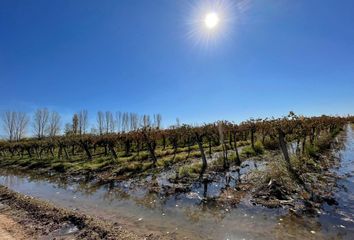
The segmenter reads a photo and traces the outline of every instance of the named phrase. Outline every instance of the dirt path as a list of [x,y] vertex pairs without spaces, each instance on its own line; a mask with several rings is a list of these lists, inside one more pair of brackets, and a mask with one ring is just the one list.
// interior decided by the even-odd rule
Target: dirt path
[[5,215],[0,213],[0,239],[3,240],[17,240],[26,239],[25,237],[26,235],[23,230],[21,226],[17,223],[12,220],[12,219]]

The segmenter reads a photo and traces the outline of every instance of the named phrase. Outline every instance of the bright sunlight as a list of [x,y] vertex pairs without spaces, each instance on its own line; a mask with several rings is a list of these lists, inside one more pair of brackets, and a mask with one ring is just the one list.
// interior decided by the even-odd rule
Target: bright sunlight
[[210,12],[212,13],[208,13],[205,17],[205,21],[204,19],[205,25],[208,29],[213,29],[218,26],[219,20],[219,16],[214,12]]

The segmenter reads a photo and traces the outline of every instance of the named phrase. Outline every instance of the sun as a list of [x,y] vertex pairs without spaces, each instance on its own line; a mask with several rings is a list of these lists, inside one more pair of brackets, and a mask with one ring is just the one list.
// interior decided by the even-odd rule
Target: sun
[[232,35],[236,28],[235,24],[239,24],[237,20],[242,16],[240,10],[243,6],[239,6],[239,2],[249,1],[247,0],[238,1],[232,0],[195,0],[189,5],[190,9],[188,16],[183,16],[188,26],[188,30],[186,33],[187,38],[190,38],[195,45],[202,46],[202,48],[215,48],[222,45],[222,41],[229,39]]
[[217,27],[219,23],[219,18],[218,14],[214,12],[209,12],[211,13],[206,14],[204,21],[205,25],[208,29],[213,29]]

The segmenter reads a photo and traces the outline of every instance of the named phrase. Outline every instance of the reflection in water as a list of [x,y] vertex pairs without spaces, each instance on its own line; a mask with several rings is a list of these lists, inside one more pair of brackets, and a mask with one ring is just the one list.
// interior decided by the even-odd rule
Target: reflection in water
[[68,208],[77,208],[86,213],[113,221],[118,221],[127,227],[142,233],[149,231],[160,232],[178,239],[292,239],[352,239],[354,232],[354,162],[354,133],[351,127],[348,127],[344,148],[337,154],[341,159],[341,166],[334,170],[338,174],[343,177],[338,181],[339,186],[336,196],[339,206],[325,206],[324,213],[317,218],[303,217],[294,216],[283,209],[268,209],[263,207],[251,205],[247,196],[234,208],[228,205],[216,204],[215,199],[221,194],[233,190],[241,181],[243,175],[253,169],[259,169],[264,167],[263,163],[249,160],[242,163],[241,167],[232,169],[228,172],[215,176],[212,181],[207,181],[193,184],[190,191],[173,194],[165,194],[159,191],[149,191],[146,182],[153,182],[158,186],[171,186],[166,173],[149,177],[144,181],[132,180],[121,182],[112,182],[102,185],[93,182],[74,182],[70,179],[49,176],[35,175],[1,169],[0,176],[0,183],[7,186],[16,191],[53,202],[60,206]]
[[[337,239],[354,239],[354,166],[354,132],[352,126],[347,125],[347,133],[344,140],[344,147],[337,153],[337,157],[341,159],[339,166],[333,170],[339,177],[337,184],[338,188],[335,193],[335,197],[339,205],[330,206],[326,205],[324,207],[325,213],[320,216],[320,222],[322,226],[322,230],[324,230],[328,236]],[[339,139],[340,142],[344,139]]]

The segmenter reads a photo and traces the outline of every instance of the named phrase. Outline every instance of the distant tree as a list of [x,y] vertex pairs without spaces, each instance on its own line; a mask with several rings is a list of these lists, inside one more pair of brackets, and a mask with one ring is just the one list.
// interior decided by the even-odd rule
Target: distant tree
[[61,116],[60,118],[60,114],[54,111],[50,113],[48,128],[48,135],[51,137],[53,137],[59,134],[60,132],[60,122]]
[[88,111],[86,110],[81,110],[78,114],[78,124],[79,134],[81,135],[86,133],[88,124]]
[[156,121],[156,126],[154,126],[158,129],[161,129],[162,125],[161,127],[162,119],[162,115],[160,114],[156,114],[156,119],[155,123]]
[[21,140],[23,137],[27,129],[29,121],[29,119],[26,113],[22,112],[17,112],[17,117],[15,126],[15,137],[17,141]]
[[115,131],[115,125],[113,117],[113,115],[110,111],[106,111],[105,114],[104,121],[105,119],[104,124],[105,124],[104,129],[105,127],[105,133],[111,133]]
[[104,130],[105,116],[103,112],[99,111],[97,114],[97,126],[98,132],[101,136],[103,134]]
[[138,114],[134,113],[130,113],[130,130],[135,131],[139,128],[139,118]]
[[116,112],[115,117],[115,122],[117,127],[116,129],[118,133],[122,131],[122,126],[121,128],[122,122],[122,113],[120,112]]
[[180,125],[180,119],[178,118],[176,118],[176,127],[179,127]]
[[98,133],[98,132],[97,128],[92,127],[90,131],[91,134],[97,135]]
[[44,137],[48,127],[49,113],[48,109],[46,108],[42,108],[44,109],[37,109],[34,115],[33,125],[33,129],[34,133],[38,138],[42,138]]
[[66,135],[72,135],[73,133],[73,127],[71,123],[66,123],[64,129],[65,136]]
[[129,127],[129,114],[125,112],[124,114],[123,112],[122,119],[122,132],[128,132],[130,130]]
[[145,115],[144,113],[143,118],[143,127],[146,128],[151,126],[150,116],[149,115]]
[[15,140],[15,130],[16,116],[16,112],[15,112],[8,111],[4,113],[2,118],[3,120],[3,125],[4,129],[7,134],[9,142]]
[[25,133],[29,120],[26,114],[27,113],[20,112],[8,111],[3,114],[2,118],[3,122],[3,127],[6,133],[9,140],[9,141],[13,141],[15,140],[17,141],[22,139]]
[[72,132],[74,135],[78,134],[79,130],[79,119],[78,114],[75,113],[72,120]]

